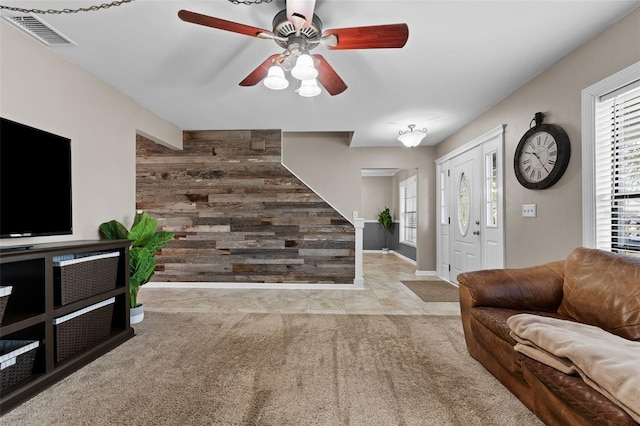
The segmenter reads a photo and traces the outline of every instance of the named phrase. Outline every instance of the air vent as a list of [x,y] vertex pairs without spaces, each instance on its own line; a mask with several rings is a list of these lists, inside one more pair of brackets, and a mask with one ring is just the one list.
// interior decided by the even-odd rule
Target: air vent
[[14,25],[27,33],[48,46],[53,46],[78,45],[38,17],[31,15],[13,15],[11,16],[4,16],[4,19],[10,22]]

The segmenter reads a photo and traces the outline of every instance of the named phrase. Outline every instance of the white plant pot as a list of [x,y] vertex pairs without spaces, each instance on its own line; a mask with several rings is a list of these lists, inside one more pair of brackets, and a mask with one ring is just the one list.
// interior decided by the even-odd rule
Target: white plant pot
[[130,308],[130,323],[131,325],[141,323],[144,318],[144,309],[142,303],[134,308]]
[[383,254],[388,254],[389,252],[389,248],[383,248],[381,249]]

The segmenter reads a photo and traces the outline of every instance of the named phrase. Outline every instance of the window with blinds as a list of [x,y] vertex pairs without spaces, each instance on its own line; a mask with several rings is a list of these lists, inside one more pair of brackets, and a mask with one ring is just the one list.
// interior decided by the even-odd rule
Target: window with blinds
[[629,255],[640,256],[640,80],[601,97],[596,105],[595,118],[595,157],[596,247],[602,249]]
[[416,244],[417,232],[417,176],[413,176],[401,182],[399,190],[400,196],[399,205],[400,203],[400,242],[407,244],[414,245]]

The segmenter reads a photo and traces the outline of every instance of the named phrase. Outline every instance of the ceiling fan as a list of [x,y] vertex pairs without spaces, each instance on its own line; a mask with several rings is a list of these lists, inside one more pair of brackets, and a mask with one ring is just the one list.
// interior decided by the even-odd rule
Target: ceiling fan
[[408,27],[406,23],[344,28],[323,30],[320,18],[314,14],[315,0],[287,0],[285,9],[276,14],[273,20],[273,30],[271,31],[181,9],[177,15],[183,21],[258,38],[274,40],[285,51],[270,56],[238,84],[242,86],[253,86],[264,80],[267,87],[278,90],[287,87],[289,83],[284,76],[284,71],[290,71],[299,82],[298,93],[303,96],[314,96],[320,93],[316,79],[331,96],[342,93],[348,87],[322,55],[318,54],[309,55],[310,51],[321,45],[331,50],[394,48],[401,48],[406,44],[408,37]]

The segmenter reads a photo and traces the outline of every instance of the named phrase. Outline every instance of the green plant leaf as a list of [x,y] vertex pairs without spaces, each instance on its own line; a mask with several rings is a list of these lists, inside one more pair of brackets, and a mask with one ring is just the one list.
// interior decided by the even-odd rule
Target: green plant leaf
[[157,221],[149,216],[146,212],[136,214],[134,221],[134,224],[129,232],[128,237],[132,242],[132,247],[140,247],[145,246],[154,235],[157,227]]
[[115,220],[110,220],[112,221],[102,223],[99,227],[99,231],[101,235],[110,240],[127,239],[129,233],[125,227],[119,222]]
[[146,217],[149,215],[145,212],[143,211],[139,211],[135,214],[133,224],[132,223],[132,228],[136,226],[142,219]]
[[158,231],[154,233],[151,239],[148,240],[144,247],[148,249],[150,252],[154,253],[163,248],[166,244],[169,241],[174,238],[174,233],[166,231]]
[[130,288],[137,288],[145,284],[152,276],[157,265],[157,261],[152,252],[145,248],[137,247],[131,249],[130,254]]
[[393,221],[388,207],[385,207],[385,209],[379,213],[379,216],[378,221],[384,230],[391,228]]
[[130,290],[130,306],[131,308],[135,308],[137,305],[137,297],[139,290],[139,288],[135,290]]
[[166,231],[157,231],[157,220],[149,216],[145,211],[136,213],[131,230],[128,231],[122,224],[114,220],[101,224],[99,228],[100,233],[107,239],[129,239],[131,242],[129,253],[129,268],[130,282],[129,287],[131,308],[137,306],[137,296],[141,286],[147,283],[152,277],[157,266],[157,260],[154,254],[165,246],[167,242],[174,238],[174,233]]

